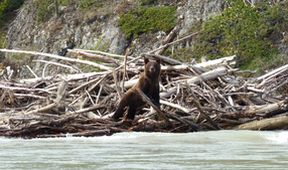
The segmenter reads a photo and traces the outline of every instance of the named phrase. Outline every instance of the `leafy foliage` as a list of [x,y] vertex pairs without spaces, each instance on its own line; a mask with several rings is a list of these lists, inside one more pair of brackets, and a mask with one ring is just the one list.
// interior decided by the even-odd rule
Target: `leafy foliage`
[[103,6],[105,1],[101,0],[79,0],[79,1],[78,3],[80,8],[85,9],[95,7],[101,7]]
[[0,32],[0,48],[5,48],[6,46],[6,34],[4,32]]
[[127,13],[120,16],[119,22],[120,28],[127,38],[134,38],[138,36],[143,33],[153,32],[160,31],[168,32],[169,31],[176,25],[176,7],[162,6],[160,7],[140,7],[136,9],[131,10]]
[[[40,0],[35,0],[33,1],[36,7],[36,18],[38,22],[44,22],[51,18],[54,15],[55,11],[55,0],[44,0],[46,1]],[[71,2],[71,0],[58,0],[58,5],[60,5],[65,6],[70,4]]]
[[140,5],[144,6],[145,5],[154,5],[159,1],[157,0],[140,0]]
[[0,25],[4,23],[2,22],[5,22],[5,16],[10,13],[17,9],[23,4],[24,0],[2,0],[0,3]]
[[269,62],[277,55],[277,50],[273,45],[271,34],[274,35],[284,31],[287,26],[287,21],[288,17],[287,8],[283,8],[279,4],[272,6],[267,3],[261,3],[254,7],[245,4],[240,0],[230,1],[230,7],[224,10],[222,14],[213,18],[212,18],[203,24],[203,32],[198,36],[196,44],[193,51],[195,57],[207,56],[208,58],[212,59],[235,54],[238,56],[238,63],[242,68],[247,69],[263,68]]
[[53,16],[53,13],[55,9],[54,7],[53,9],[54,5],[53,7],[51,6],[54,2],[54,0],[46,0],[44,1],[40,0],[36,0],[34,1],[33,1],[36,6],[36,18],[38,22],[43,22],[47,20],[52,16]]
[[23,4],[24,0],[4,0],[0,1],[0,48],[5,48],[6,46],[6,33],[7,25],[9,24],[4,24],[9,20],[11,20],[11,14]]
[[70,4],[71,0],[59,0],[59,4],[65,6]]

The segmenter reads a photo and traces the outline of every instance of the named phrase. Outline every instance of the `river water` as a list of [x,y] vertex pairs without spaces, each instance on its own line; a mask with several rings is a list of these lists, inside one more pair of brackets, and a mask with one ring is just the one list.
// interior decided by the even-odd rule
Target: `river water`
[[35,139],[29,140],[0,138],[0,169],[11,169],[15,170],[20,169],[49,169],[53,170],[70,169],[101,169],[105,170],[116,169],[140,169],[138,170],[165,169],[171,170],[184,169],[190,170],[199,169],[232,169],[230,170],[239,169],[278,169],[288,169],[288,131],[265,132],[255,131],[214,131],[212,132],[203,132],[180,134],[156,133],[121,133],[110,136],[86,138],[76,137],[43,139]]

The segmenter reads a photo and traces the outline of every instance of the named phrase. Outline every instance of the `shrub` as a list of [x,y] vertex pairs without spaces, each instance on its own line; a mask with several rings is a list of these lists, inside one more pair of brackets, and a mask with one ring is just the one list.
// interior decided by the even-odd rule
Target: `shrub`
[[23,4],[24,0],[2,0],[4,1],[0,2],[0,11],[2,14],[6,12],[11,12],[17,9]]
[[222,14],[212,18],[203,24],[203,31],[197,38],[197,42],[193,51],[195,57],[207,56],[212,59],[235,54],[238,56],[238,63],[242,69],[253,69],[262,68],[274,58],[277,54],[277,50],[273,45],[271,37],[271,33],[279,33],[287,27],[287,21],[288,17],[287,8],[280,7],[280,4],[272,6],[268,5],[268,3],[261,3],[254,7],[244,4],[242,0],[238,0],[234,1],[230,1],[230,7],[224,10]]
[[0,24],[4,24],[2,23],[5,22],[5,16],[10,13],[17,9],[23,4],[24,0],[4,0],[0,2]]
[[147,5],[153,5],[157,4],[158,0],[140,0],[140,5],[144,6]]
[[[54,14],[55,16],[55,0],[44,0],[46,1],[40,0],[35,0],[33,1],[36,7],[36,20],[39,22],[44,22],[51,18]],[[61,5],[66,6],[70,4],[71,0],[58,0],[58,5]]]
[[94,7],[101,7],[103,6],[105,1],[101,0],[79,0],[78,3],[79,7],[83,9],[87,9],[88,7],[88,9]]
[[38,22],[42,22],[47,21],[52,15],[53,17],[53,13],[55,9],[54,6],[50,6],[54,3],[54,0],[44,0],[46,1],[40,0],[37,0],[33,1],[36,7],[36,19]]
[[65,6],[69,5],[71,0],[59,0],[59,4]]
[[121,31],[125,34],[126,38],[130,39],[131,38],[136,37],[143,33],[153,32],[160,31],[168,32],[169,31],[176,25],[176,8],[174,7],[163,6],[161,7],[138,7],[140,8],[130,10],[128,13],[120,15],[119,24]]
[[6,33],[0,31],[0,48],[6,48]]

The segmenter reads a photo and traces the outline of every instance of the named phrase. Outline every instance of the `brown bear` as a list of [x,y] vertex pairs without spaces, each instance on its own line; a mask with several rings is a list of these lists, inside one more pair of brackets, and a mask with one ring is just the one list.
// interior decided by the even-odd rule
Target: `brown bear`
[[133,120],[138,109],[142,107],[145,103],[140,95],[137,91],[137,89],[140,89],[156,106],[160,108],[160,103],[159,84],[160,72],[161,70],[160,61],[158,58],[156,61],[147,59],[148,58],[144,58],[145,66],[143,74],[142,72],[139,79],[137,83],[125,93],[120,102],[118,107],[116,111],[112,117],[115,120],[119,120],[120,117],[123,117],[125,110],[126,106],[128,111],[126,118],[127,119]]

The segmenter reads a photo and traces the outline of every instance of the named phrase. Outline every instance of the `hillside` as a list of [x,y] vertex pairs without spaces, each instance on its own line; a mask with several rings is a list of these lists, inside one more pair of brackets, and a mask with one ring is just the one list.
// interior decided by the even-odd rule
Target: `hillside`
[[[204,20],[214,15],[219,13],[223,10],[225,2],[222,0],[211,1],[207,0],[203,1],[199,0],[195,1],[172,0],[168,1],[148,1],[141,0],[137,1],[119,0],[110,1],[92,0],[85,0],[75,1],[73,0],[59,1],[57,11],[53,0],[42,3],[34,0],[26,0],[24,4],[19,10],[18,15],[9,28],[7,44],[7,48],[12,49],[32,50],[57,54],[63,48],[72,43],[75,44],[75,48],[94,50],[99,50],[119,54],[124,54],[125,49],[129,47],[130,55],[138,56],[141,52],[146,52],[159,46],[176,26],[177,28],[175,34],[171,37],[169,41],[175,40],[176,37],[181,37],[191,33],[191,28],[196,22]],[[43,68],[42,64],[37,63],[33,66],[38,73]],[[135,21],[131,20],[135,14],[141,16]],[[23,58],[20,56],[8,56],[9,58],[16,59]],[[21,73],[21,77],[26,77],[25,68]],[[33,59],[29,58],[28,62],[30,64]]]
[[[54,52],[66,46],[66,42],[73,41],[78,48],[95,49],[120,54],[124,52],[126,47],[134,48],[134,52],[140,51],[144,51],[158,45],[176,25],[181,25],[181,28],[177,34],[180,36],[189,33],[191,26],[197,21],[204,20],[210,16],[220,12],[223,8],[224,0],[219,0],[211,2],[207,1],[181,1],[177,0],[163,1],[147,1],[142,0],[136,1],[121,0],[107,1],[99,0],[59,1],[57,13],[53,6],[53,0],[42,3],[35,1],[27,0],[21,9],[8,34],[8,47],[11,48],[31,49],[40,50],[44,52]],[[134,15],[144,16],[136,18],[138,22],[130,23]]]
[[[171,0],[167,1],[159,0],[139,0],[135,1],[123,0],[104,1],[100,0],[50,0],[43,2],[39,0],[26,0],[20,9],[14,21],[9,26],[6,43],[1,45],[11,49],[32,50],[51,53],[57,53],[70,44],[78,48],[92,50],[98,50],[122,55],[128,47],[129,53],[135,56],[156,48],[163,44],[192,33],[202,31],[198,34],[161,52],[163,55],[170,56],[188,62],[205,58],[212,59],[236,54],[238,58],[238,66],[244,69],[257,70],[263,71],[278,65],[286,64],[287,44],[287,2],[263,3],[250,4],[239,0],[235,1],[217,0],[213,1],[205,0]],[[5,56],[17,63],[23,61],[21,56]],[[43,65],[36,62],[35,71],[39,71]],[[21,77],[26,75],[23,70]],[[26,61],[31,64],[31,58]],[[16,10],[11,7],[10,11]]]

